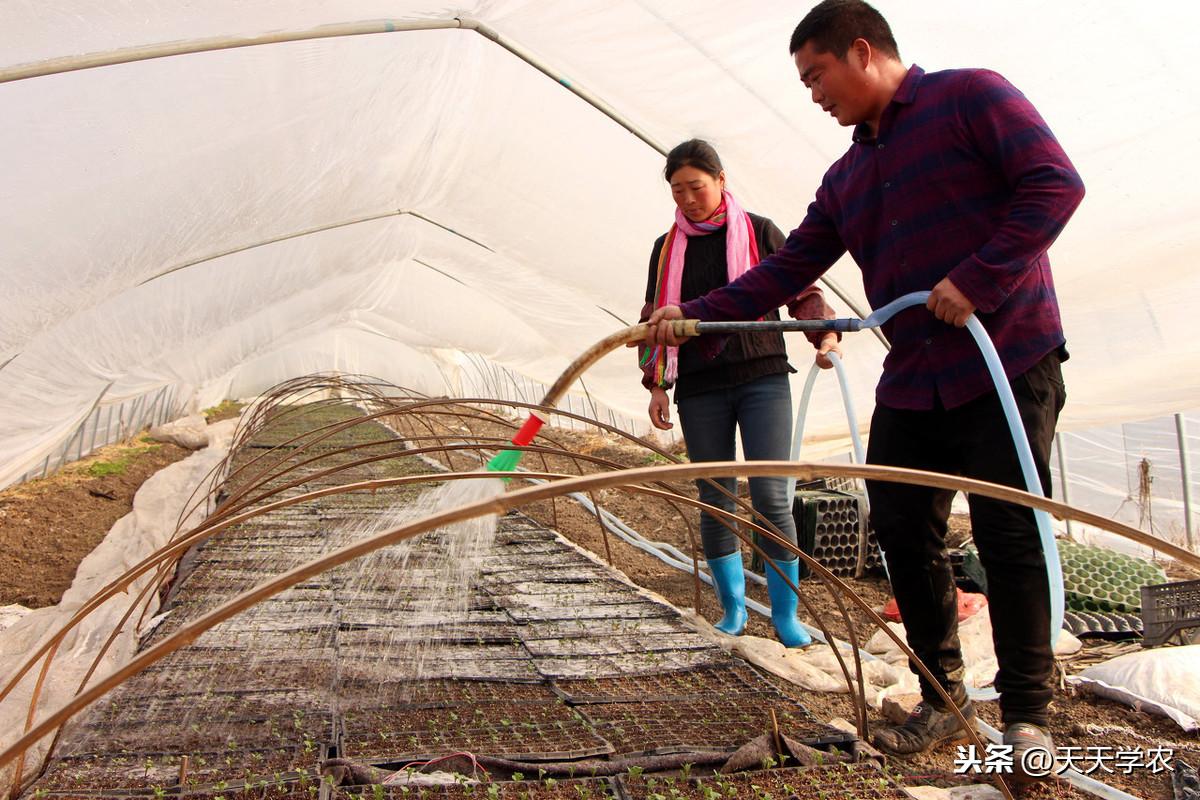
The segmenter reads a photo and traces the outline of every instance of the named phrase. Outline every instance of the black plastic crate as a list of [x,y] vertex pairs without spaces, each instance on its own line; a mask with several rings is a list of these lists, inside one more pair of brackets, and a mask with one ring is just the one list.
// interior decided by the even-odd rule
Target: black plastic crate
[[1164,643],[1177,633],[1186,645],[1185,631],[1200,628],[1200,580],[1189,581],[1152,585],[1141,587],[1141,599],[1143,627],[1142,647],[1153,647]]

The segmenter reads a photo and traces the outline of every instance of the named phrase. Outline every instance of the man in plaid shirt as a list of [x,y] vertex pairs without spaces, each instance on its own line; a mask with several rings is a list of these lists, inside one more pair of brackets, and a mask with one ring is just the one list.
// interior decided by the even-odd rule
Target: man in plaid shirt
[[[1056,421],[1065,399],[1060,363],[1068,357],[1047,252],[1084,196],[1083,182],[1041,116],[1018,90],[995,72],[970,69],[926,73],[918,66],[905,67],[886,19],[862,0],[826,0],[811,10],[794,32],[789,46],[802,81],[821,108],[853,131],[851,147],[826,173],[805,218],[779,250],[735,282],[681,306],[667,306],[651,315],[647,343],[677,344],[665,320],[687,318],[713,321],[756,319],[811,284],[848,251],[861,269],[869,302],[877,308],[911,291],[932,291],[926,307],[903,310],[883,327],[891,345],[877,390],[867,457],[874,464],[951,473],[1022,488],[1025,483],[997,394],[975,343],[963,326],[974,312],[992,337],[1012,386],[1045,491],[1049,495],[1049,459]],[[1013,745],[1018,779],[1022,754],[1031,749],[1054,749],[1045,729],[1053,691],[1049,588],[1039,535],[1030,509],[980,497],[969,497],[973,532],[987,575],[1006,743]],[[872,523],[885,553],[909,644],[968,718],[975,715],[963,685],[955,584],[944,546],[952,491],[868,481]],[[913,754],[962,736],[956,719],[922,677],[922,701],[905,724],[880,730],[874,743],[892,754]]]

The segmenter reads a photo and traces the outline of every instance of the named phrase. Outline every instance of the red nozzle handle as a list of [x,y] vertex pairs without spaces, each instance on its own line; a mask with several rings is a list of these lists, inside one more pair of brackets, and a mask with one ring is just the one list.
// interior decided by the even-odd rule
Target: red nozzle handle
[[525,446],[530,444],[546,420],[536,412],[531,412],[529,417],[511,440],[512,444],[519,446]]

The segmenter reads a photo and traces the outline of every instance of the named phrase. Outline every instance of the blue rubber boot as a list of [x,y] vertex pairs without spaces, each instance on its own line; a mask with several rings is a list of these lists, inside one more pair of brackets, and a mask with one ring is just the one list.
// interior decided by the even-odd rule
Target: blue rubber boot
[[747,622],[747,613],[745,605],[745,581],[740,551],[725,556],[707,560],[716,592],[724,611],[724,616],[714,627],[727,634],[736,636],[741,634]]
[[[779,640],[787,647],[794,648],[804,647],[812,643],[812,638],[796,618],[799,597],[774,569],[769,568],[765,570],[772,615],[772,622]],[[788,561],[772,561],[793,584],[799,585],[799,558]]]

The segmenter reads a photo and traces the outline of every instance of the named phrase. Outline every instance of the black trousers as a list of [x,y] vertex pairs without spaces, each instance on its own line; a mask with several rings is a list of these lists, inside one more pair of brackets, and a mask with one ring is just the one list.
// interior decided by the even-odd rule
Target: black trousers
[[[999,669],[995,680],[1004,724],[1023,721],[1045,726],[1053,690],[1053,655],[1050,643],[1050,602],[1045,562],[1033,512],[1025,507],[976,496],[968,496],[973,534],[987,578],[990,614]],[[963,664],[958,636],[956,590],[944,543],[953,491],[868,480],[872,523],[887,560],[894,593],[905,625],[908,644],[956,700],[963,698]],[[1024,489],[1025,482],[998,396],[994,391],[960,407],[927,411],[898,410],[877,405],[873,417],[867,457],[868,463],[955,474]],[[1058,415],[1065,401],[1060,352],[1053,352],[1010,382],[1046,496],[1051,495],[1049,460]],[[922,676],[922,697],[940,706],[941,701]]]

